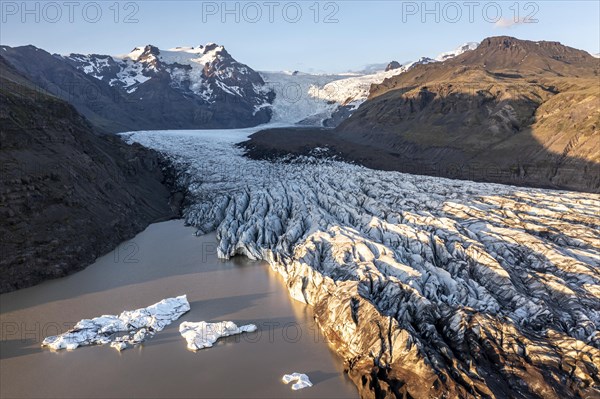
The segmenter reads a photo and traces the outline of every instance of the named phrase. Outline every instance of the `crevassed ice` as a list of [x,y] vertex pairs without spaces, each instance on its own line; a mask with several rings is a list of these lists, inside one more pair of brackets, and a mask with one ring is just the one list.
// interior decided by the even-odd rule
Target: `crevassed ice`
[[[274,163],[247,159],[235,145],[257,129],[231,131],[141,132],[124,135],[128,139],[166,153],[180,171],[179,184],[188,188],[190,205],[185,211],[186,221],[203,232],[217,231],[219,257],[226,258],[239,254],[266,261],[285,278],[291,297],[317,307],[316,316],[324,332],[336,337],[338,349],[356,370],[370,370],[374,365],[440,379],[438,386],[473,384],[490,391],[484,375],[509,381],[537,380],[532,386],[540,394],[553,391],[572,394],[572,386],[587,388],[600,384],[597,366],[600,362],[600,201],[598,195],[477,183],[372,170],[344,163],[306,158]],[[509,368],[501,366],[508,361],[520,366]],[[491,353],[501,361],[489,363]],[[576,385],[553,383],[562,379]],[[555,376],[539,380],[540,375]]]
[[[153,334],[162,330],[190,309],[186,294],[178,297],[165,299],[151,306],[131,311],[125,311],[118,315],[105,315],[91,319],[84,319],[78,322],[74,328],[60,335],[47,337],[43,341],[42,346],[48,347],[52,349],[74,349],[80,346],[99,344],[107,344],[120,351],[126,348],[128,344],[136,344],[142,342]],[[128,334],[119,336],[119,332]]]

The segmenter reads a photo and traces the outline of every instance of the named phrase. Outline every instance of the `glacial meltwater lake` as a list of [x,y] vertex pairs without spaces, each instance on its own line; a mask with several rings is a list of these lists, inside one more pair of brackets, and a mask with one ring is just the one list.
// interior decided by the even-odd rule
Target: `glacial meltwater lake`
[[[93,265],[73,275],[0,296],[1,339],[0,344],[0,397],[5,398],[30,397],[111,398],[124,397],[165,398],[169,397],[244,398],[358,398],[357,390],[344,373],[341,359],[332,351],[319,333],[310,308],[290,298],[281,278],[269,269],[268,264],[239,257],[226,262],[216,258],[216,239],[214,234],[196,237],[193,230],[177,220],[152,225],[133,239],[120,245],[116,250],[98,259]],[[55,351],[39,347],[44,337],[62,332],[82,319],[146,307],[163,299],[187,294],[192,309],[153,337],[141,344],[119,352],[107,345]],[[195,352],[189,351],[177,328],[182,321],[219,321],[230,320],[239,325],[252,323],[258,326],[258,332],[220,339],[213,347]],[[282,375],[294,372],[306,373],[313,382],[313,387],[295,391],[281,382]]]

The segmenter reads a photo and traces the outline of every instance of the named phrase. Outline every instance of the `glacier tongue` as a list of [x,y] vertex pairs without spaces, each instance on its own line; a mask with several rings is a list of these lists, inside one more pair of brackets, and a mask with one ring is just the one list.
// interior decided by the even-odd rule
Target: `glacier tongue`
[[[162,330],[173,321],[177,319],[186,312],[190,310],[190,306],[185,295],[177,297],[165,299],[151,306],[131,311],[125,311],[118,315],[105,315],[91,319],[84,319],[80,321],[70,330],[62,334],[45,338],[42,345],[56,350],[63,349],[74,349],[80,346],[99,344],[107,344],[120,351],[126,348],[128,344],[136,344],[142,342],[148,337]],[[117,333],[127,332],[127,335],[117,336]]]
[[600,200],[598,195],[522,188],[378,171],[338,162],[305,158],[274,163],[244,159],[242,150],[232,145],[253,131],[148,132],[130,133],[125,137],[166,153],[181,172],[179,183],[188,189],[190,205],[185,212],[186,220],[201,232],[217,231],[219,257],[228,258],[239,254],[268,261],[272,268],[283,276],[292,298],[314,306],[317,321],[330,342],[345,359],[348,372],[364,395],[399,393],[419,397],[535,397],[554,398],[599,395],[600,335]]

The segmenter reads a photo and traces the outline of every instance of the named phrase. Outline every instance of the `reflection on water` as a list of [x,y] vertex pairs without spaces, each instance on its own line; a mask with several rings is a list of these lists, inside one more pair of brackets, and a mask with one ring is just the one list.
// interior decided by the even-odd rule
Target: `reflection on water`
[[[266,264],[241,258],[226,262],[216,259],[215,235],[195,237],[192,229],[184,227],[182,221],[171,221],[154,225],[83,271],[68,277],[0,296],[1,335],[0,340],[0,397],[200,397],[345,398],[357,396],[355,386],[343,375],[341,360],[330,351],[313,321],[311,309],[290,299],[280,277],[271,272]],[[162,299],[187,293],[191,311],[143,344],[120,353],[108,347],[83,347],[71,352],[64,351],[54,352],[39,347],[43,337],[65,331],[81,319],[148,306]],[[180,321],[215,321],[230,320],[239,325],[253,323],[260,329],[255,333],[221,339],[213,348],[194,353],[187,350],[185,341],[178,332]],[[280,381],[283,374],[297,371],[308,374],[315,386],[295,393]]]

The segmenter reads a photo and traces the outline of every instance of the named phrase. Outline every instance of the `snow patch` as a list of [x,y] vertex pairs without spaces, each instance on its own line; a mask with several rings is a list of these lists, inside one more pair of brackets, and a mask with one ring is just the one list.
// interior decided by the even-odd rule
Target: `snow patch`
[[480,43],[474,42],[469,42],[462,45],[451,51],[446,52],[442,53],[436,57],[436,61],[442,62],[447,60],[458,56],[468,51],[474,50],[478,47]]

